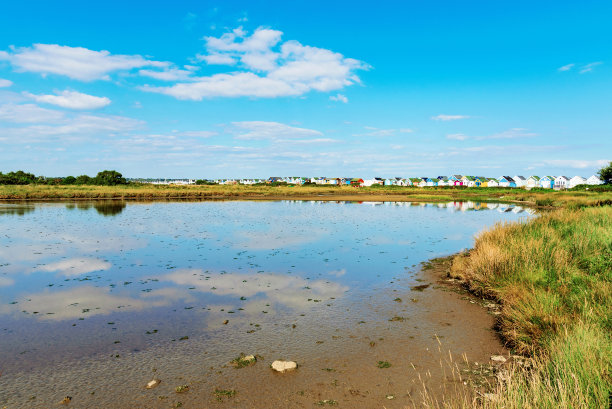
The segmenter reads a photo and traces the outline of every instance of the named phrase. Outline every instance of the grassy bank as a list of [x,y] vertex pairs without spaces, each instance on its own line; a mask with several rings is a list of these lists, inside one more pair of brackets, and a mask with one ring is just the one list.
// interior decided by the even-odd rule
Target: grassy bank
[[612,206],[576,209],[562,209],[548,213],[526,223],[499,224],[478,236],[473,251],[454,257],[450,275],[463,279],[473,292],[496,299],[503,306],[498,321],[499,331],[515,352],[534,356],[534,366],[530,369],[514,366],[508,381],[500,383],[495,398],[484,401],[484,407],[501,408],[606,408],[612,384],[611,372],[612,361]]
[[378,187],[358,188],[347,186],[270,186],[220,185],[188,185],[184,186],[131,184],[115,186],[8,185],[0,185],[0,200],[52,200],[75,199],[114,199],[137,200],[176,199],[211,200],[222,199],[290,199],[345,200],[400,201],[464,201],[468,200],[486,202],[514,202],[518,201],[541,206],[555,206],[568,204],[581,205],[591,205],[603,202],[612,203],[612,191],[603,192],[585,191],[553,191],[494,188],[429,188],[385,186]]

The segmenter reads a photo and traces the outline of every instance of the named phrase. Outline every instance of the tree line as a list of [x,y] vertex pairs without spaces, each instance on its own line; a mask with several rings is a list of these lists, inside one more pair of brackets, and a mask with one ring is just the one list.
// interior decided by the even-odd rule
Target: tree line
[[59,177],[51,177],[39,176],[19,170],[15,172],[9,172],[5,174],[0,171],[0,185],[24,185],[33,184],[56,185],[92,185],[109,186],[124,185],[128,184],[127,180],[118,172],[114,170],[106,170],[99,172],[94,178],[87,175]]

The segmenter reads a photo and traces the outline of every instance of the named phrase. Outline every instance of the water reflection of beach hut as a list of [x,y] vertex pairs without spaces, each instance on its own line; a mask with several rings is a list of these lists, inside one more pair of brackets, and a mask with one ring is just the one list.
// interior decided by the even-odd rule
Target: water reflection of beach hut
[[522,206],[516,206],[512,209],[512,213],[518,214],[523,212],[524,210]]
[[509,207],[509,205],[505,204],[499,204],[498,208],[497,206],[497,211],[502,213],[507,211]]
[[488,203],[487,206],[487,208],[492,210],[497,208],[500,205],[497,203]]

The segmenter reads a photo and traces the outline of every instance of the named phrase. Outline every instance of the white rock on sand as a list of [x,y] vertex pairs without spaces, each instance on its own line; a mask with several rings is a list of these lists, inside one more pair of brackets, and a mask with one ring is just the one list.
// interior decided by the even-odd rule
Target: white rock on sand
[[491,360],[496,362],[500,362],[502,363],[506,362],[506,358],[504,356],[498,355],[493,355],[492,357],[491,355]]
[[152,389],[158,386],[160,382],[160,380],[154,379],[150,381],[149,381],[146,386],[146,389]]
[[271,366],[274,370],[279,372],[283,372],[296,369],[297,367],[297,363],[292,361],[283,361],[277,360],[273,362]]

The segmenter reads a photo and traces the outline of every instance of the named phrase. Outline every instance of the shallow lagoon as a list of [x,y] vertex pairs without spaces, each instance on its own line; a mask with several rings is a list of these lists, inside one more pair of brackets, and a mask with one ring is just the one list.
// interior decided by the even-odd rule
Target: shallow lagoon
[[[519,206],[464,202],[437,204],[394,202],[377,203],[297,201],[254,202],[243,201],[126,203],[105,201],[88,203],[0,204],[0,351],[1,357],[0,404],[27,407],[56,403],[54,391],[61,395],[69,385],[94,388],[87,380],[84,384],[82,368],[112,367],[114,372],[149,380],[152,368],[162,367],[171,376],[196,378],[203,368],[213,368],[243,352],[298,359],[303,363],[320,354],[320,339],[354,330],[356,325],[386,322],[388,317],[381,317],[381,306],[389,300],[377,296],[417,285],[418,263],[470,247],[477,232],[500,221],[512,221],[531,216]],[[172,368],[173,354],[159,351],[182,351],[180,355],[200,353],[197,366],[178,360]],[[130,396],[128,387],[119,375],[115,381],[106,380],[105,387]],[[63,373],[52,387],[40,380],[50,373]],[[342,353],[347,344],[325,345],[327,354]],[[404,306],[402,312],[409,317],[412,306]]]

